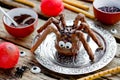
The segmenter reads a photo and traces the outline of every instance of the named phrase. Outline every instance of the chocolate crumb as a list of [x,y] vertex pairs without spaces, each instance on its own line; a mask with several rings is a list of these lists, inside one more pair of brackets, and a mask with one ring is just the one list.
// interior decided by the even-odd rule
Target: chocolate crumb
[[120,12],[120,9],[114,6],[110,7],[112,6],[104,6],[99,8],[97,8],[105,12]]
[[[19,25],[16,27],[21,27],[26,26],[31,24],[36,20],[33,18],[31,18],[24,22],[26,23],[23,23],[24,20],[30,17],[33,17],[31,15],[27,14],[22,14],[19,16],[14,16],[14,18],[13,18]],[[12,22],[11,25],[11,26],[15,26]]]

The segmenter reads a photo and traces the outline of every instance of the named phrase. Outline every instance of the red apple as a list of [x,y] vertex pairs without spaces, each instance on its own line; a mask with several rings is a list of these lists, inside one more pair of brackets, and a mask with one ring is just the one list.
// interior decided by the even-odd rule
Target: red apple
[[19,50],[17,46],[9,42],[4,42],[0,44],[0,68],[2,68],[6,69],[14,67],[17,63],[19,58]]
[[64,9],[64,4],[63,6],[62,0],[42,0],[41,2],[40,9],[41,7],[41,11],[44,15],[49,16],[55,16],[59,15],[62,10]]

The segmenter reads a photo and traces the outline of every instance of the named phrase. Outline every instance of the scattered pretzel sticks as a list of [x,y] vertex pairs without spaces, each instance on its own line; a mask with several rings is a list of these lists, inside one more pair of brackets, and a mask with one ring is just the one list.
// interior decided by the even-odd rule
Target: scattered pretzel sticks
[[117,67],[103,71],[96,73],[92,75],[89,75],[89,76],[78,79],[76,80],[93,80],[100,77],[104,76],[108,74],[112,74],[120,72],[120,66]]
[[26,0],[13,0],[16,2],[21,3],[27,5],[31,7],[35,7],[35,4],[33,2]]

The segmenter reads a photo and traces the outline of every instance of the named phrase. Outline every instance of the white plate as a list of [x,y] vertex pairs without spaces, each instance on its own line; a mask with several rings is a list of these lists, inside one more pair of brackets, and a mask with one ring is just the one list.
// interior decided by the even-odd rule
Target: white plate
[[[57,54],[57,52],[54,46],[55,44],[55,42],[56,38],[54,33],[49,34],[45,40],[37,49],[35,52],[35,55],[37,60],[41,65],[50,70],[58,73],[70,75],[77,75],[89,73],[97,70],[102,68],[108,64],[114,57],[116,52],[117,47],[116,42],[114,38],[110,33],[103,29],[99,27],[94,25],[95,24],[90,24],[90,26],[94,31],[99,39],[102,43],[104,47],[104,49],[102,50],[97,50],[98,46],[96,44],[92,39],[88,40],[88,42],[93,52],[94,52],[95,58],[94,62],[92,62],[90,61],[86,51],[85,50],[83,46],[80,49],[79,54],[75,57],[77,58],[72,57],[68,57],[61,55]],[[38,36],[36,36],[34,41],[32,42],[35,42],[37,40]],[[90,38],[87,38],[87,34],[84,33],[86,37],[86,39],[88,39]]]

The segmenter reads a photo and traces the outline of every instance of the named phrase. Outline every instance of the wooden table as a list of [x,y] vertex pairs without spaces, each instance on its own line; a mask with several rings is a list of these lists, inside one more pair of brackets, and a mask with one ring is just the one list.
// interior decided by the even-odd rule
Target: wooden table
[[[2,17],[3,15],[0,11],[0,42],[2,42],[6,41],[11,42],[17,45],[20,50],[21,51],[25,51],[27,54],[28,55],[24,57],[20,57],[18,64],[12,69],[6,70],[0,69],[0,80],[70,80],[68,79],[73,80],[80,78],[84,76],[88,76],[86,75],[82,75],[74,76],[64,75],[53,72],[45,68],[39,64],[36,60],[34,56],[30,51],[30,50],[34,36],[38,33],[36,31],[37,29],[29,36],[25,38],[19,39],[14,37],[7,33],[7,32],[4,28],[2,21]],[[112,35],[115,37],[115,38],[117,42],[117,52],[113,60],[106,66],[100,70],[95,72],[94,73],[104,70],[112,68],[118,66],[120,66],[120,43],[119,45],[120,39],[120,22],[116,23],[118,24],[112,25],[104,25],[101,23],[95,20],[94,21],[88,18],[86,18],[87,21],[91,21],[91,22],[95,23],[95,25],[101,26],[105,29],[110,32],[112,28],[117,30],[117,33]],[[31,68],[33,65],[38,66],[40,67],[42,71],[38,74],[34,74],[29,71],[31,70],[27,70],[24,74],[22,78],[18,78],[20,79],[14,77],[15,68],[23,65],[26,65]],[[98,79],[95,80],[120,80],[120,74],[112,74],[110,75],[109,75],[102,77]],[[65,15],[66,20],[69,20],[74,19],[77,14],[78,13],[75,13],[69,10],[65,9],[63,12]],[[46,20],[44,20],[40,18],[39,17],[37,28],[38,28],[45,23]],[[84,3],[90,6],[90,8],[89,12],[92,13],[92,7],[91,3]],[[37,4],[37,9],[40,9],[38,8],[39,6],[39,2],[36,0],[30,0]],[[1,1],[12,1],[10,0],[0,0],[0,4],[1,2],[3,7],[3,3],[4,5],[6,4]],[[4,8],[4,10],[8,11],[9,9]],[[24,5],[19,4],[22,6]],[[91,74],[93,74],[92,72]]]

